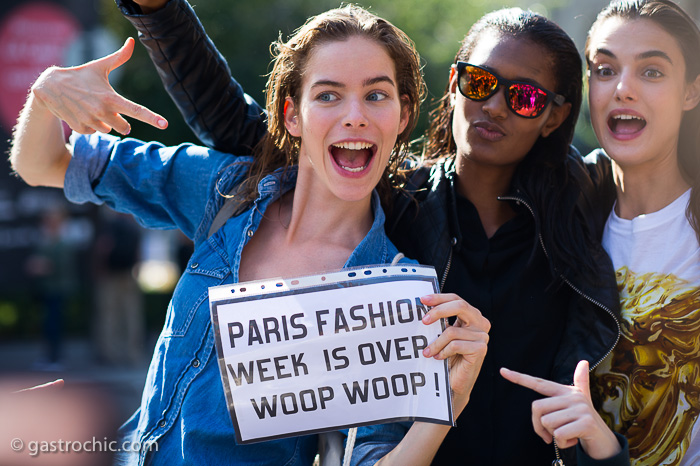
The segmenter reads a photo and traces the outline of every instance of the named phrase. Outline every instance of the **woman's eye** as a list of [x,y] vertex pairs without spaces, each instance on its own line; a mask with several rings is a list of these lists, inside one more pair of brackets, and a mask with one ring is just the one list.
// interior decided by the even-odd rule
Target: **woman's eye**
[[322,93],[317,96],[317,100],[321,101],[322,102],[332,102],[338,99],[337,98],[334,94],[327,92],[323,92],[325,93]]
[[663,73],[660,71],[656,69],[648,69],[643,72],[644,77],[651,78],[659,78],[663,77]]
[[607,77],[612,76],[614,75],[614,71],[610,67],[606,66],[598,66],[596,69],[596,74],[601,77]]
[[367,100],[372,101],[380,101],[384,100],[389,97],[386,94],[382,92],[374,91],[376,92],[372,92],[367,96]]

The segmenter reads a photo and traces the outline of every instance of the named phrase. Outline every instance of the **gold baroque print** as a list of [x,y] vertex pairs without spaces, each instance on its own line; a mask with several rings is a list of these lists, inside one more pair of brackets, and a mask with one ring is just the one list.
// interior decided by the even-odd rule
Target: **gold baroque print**
[[594,371],[593,396],[601,401],[601,414],[611,428],[628,437],[633,464],[646,465],[675,465],[679,463],[689,444],[693,426],[700,412],[700,289],[675,276],[649,273],[638,275],[624,267],[617,271],[617,279],[621,302],[622,318],[621,324],[622,336],[613,353]]

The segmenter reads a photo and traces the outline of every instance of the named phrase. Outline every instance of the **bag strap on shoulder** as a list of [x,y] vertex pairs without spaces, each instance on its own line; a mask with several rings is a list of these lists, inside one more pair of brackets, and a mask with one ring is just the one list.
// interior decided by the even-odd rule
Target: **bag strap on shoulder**
[[395,196],[394,203],[392,207],[391,220],[391,224],[387,223],[385,226],[386,232],[391,236],[398,225],[399,221],[409,207],[415,200],[415,194],[422,189],[425,184],[430,177],[431,167],[422,165],[415,170],[407,180],[402,190],[398,190]]

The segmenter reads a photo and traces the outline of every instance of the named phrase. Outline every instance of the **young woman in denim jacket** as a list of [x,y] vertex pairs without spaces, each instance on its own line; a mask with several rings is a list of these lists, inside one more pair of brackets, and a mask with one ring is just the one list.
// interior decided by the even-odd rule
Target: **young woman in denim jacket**
[[[530,405],[537,395],[511,385],[497,374],[501,366],[511,367],[570,384],[578,361],[586,359],[594,366],[608,354],[620,336],[617,318],[619,304],[613,268],[599,241],[606,214],[599,209],[601,193],[594,188],[604,171],[585,165],[576,151],[569,148],[582,97],[581,60],[572,40],[557,26],[540,15],[511,8],[486,15],[470,29],[449,71],[449,82],[426,139],[429,162],[412,177],[415,203],[395,194],[396,204],[388,212],[387,230],[392,240],[412,257],[437,268],[443,291],[457,292],[493,321],[489,352],[467,408],[437,454],[435,464],[494,464],[551,462],[559,452],[540,440],[531,428]],[[261,108],[241,90],[185,0],[117,1],[139,33],[168,90],[196,134],[208,145],[229,150],[254,146],[266,131],[266,120]],[[130,114],[130,108],[116,106],[110,112]],[[537,96],[532,105],[517,98]],[[485,83],[477,89],[469,83]]]
[[[79,87],[87,99],[90,90],[80,85],[87,79],[106,79],[110,71],[128,59],[134,46],[131,39],[115,54],[79,67],[47,69],[35,83],[15,133],[11,154],[12,166],[29,184],[62,187],[73,202],[105,203],[115,209],[133,214],[144,225],[153,228],[178,228],[195,241],[195,252],[176,288],[148,374],[141,407],[122,429],[125,439],[142,446],[141,451],[124,453],[118,460],[128,464],[270,464],[310,464],[318,448],[316,435],[238,446],[224,398],[209,315],[208,287],[275,276],[293,276],[346,267],[391,262],[398,252],[385,235],[380,196],[386,194],[416,119],[423,87],[418,56],[408,38],[392,24],[351,5],[313,17],[286,43],[276,43],[276,58],[267,88],[270,129],[256,157],[236,156],[186,144],[174,147],[99,134],[71,136],[70,146],[65,146],[60,118],[72,119],[65,94]],[[450,358],[455,407],[458,413],[465,406],[486,350],[488,321],[456,295],[425,296],[424,303],[433,307],[424,320],[425,324],[450,315],[458,320],[423,352],[425,357]],[[405,424],[359,427],[351,464],[373,464],[382,457],[388,464],[428,464],[449,427],[415,422],[403,443]],[[235,189],[242,211],[209,236],[209,228],[225,197]],[[94,127],[73,128],[86,133],[107,129],[96,123]],[[110,116],[118,124],[126,123],[117,115]],[[346,65],[358,71],[348,75]],[[95,115],[93,123],[105,116]]]

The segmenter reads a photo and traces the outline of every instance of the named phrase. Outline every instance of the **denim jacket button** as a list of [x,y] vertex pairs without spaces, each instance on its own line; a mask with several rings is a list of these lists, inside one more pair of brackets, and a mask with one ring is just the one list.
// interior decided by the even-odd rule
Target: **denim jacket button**
[[200,366],[200,361],[197,359],[195,359],[194,361],[193,359],[192,366],[196,368]]
[[166,422],[165,420],[161,420],[159,423],[160,428],[161,427],[165,427],[166,426]]
[[248,230],[247,232],[247,236],[250,237],[252,237],[254,234],[253,230]]
[[189,266],[193,269],[197,269],[199,265],[199,264],[195,262],[196,263],[193,263]]

